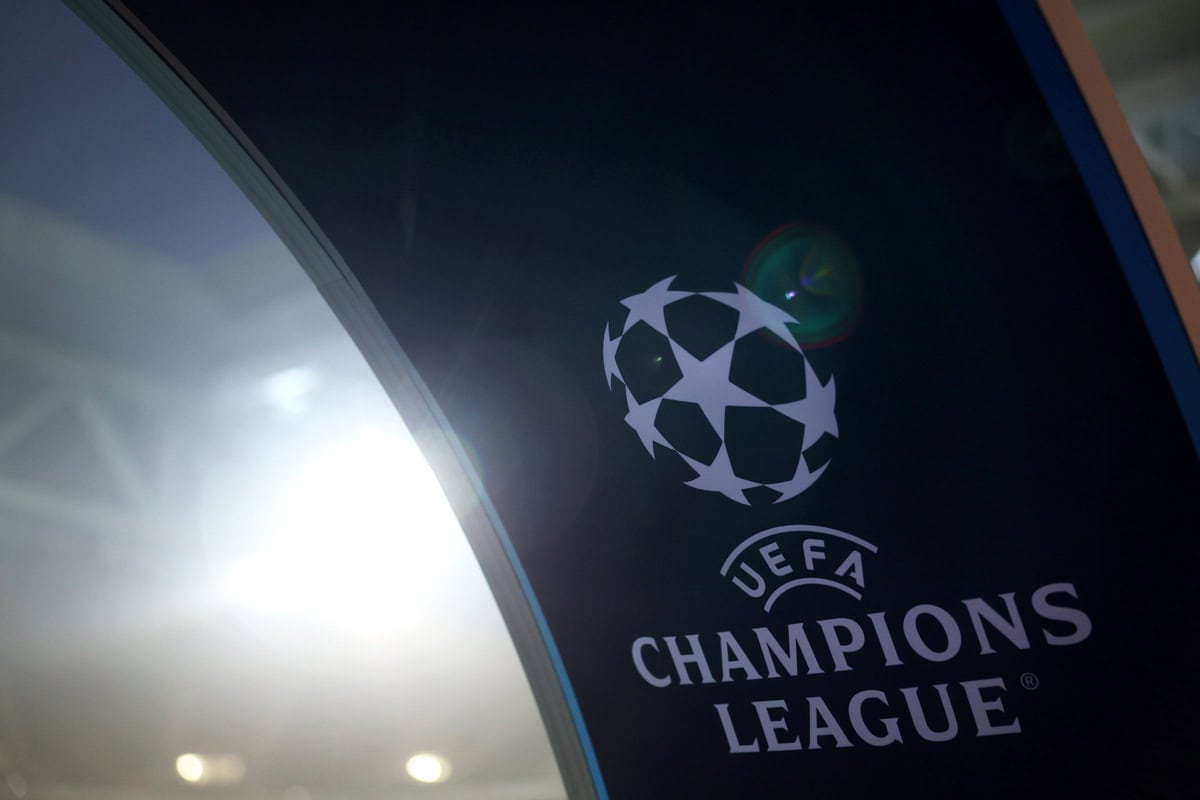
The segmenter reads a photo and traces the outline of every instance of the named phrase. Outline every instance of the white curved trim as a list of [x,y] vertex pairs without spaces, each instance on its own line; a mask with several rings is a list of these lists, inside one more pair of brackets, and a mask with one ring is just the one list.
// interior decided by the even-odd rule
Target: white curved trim
[[803,585],[819,585],[840,590],[860,601],[862,597],[861,593],[837,582],[822,578],[810,578],[797,579],[786,583],[777,588],[768,598],[764,607],[765,611],[769,612],[774,604],[782,594],[793,588]]

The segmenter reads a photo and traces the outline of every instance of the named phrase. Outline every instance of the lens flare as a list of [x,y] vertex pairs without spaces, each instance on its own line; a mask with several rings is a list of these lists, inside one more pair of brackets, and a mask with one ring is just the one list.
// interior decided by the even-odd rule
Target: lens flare
[[850,248],[832,232],[819,226],[797,223],[776,230],[759,243],[746,261],[742,282],[759,296],[785,309],[797,320],[797,325],[788,325],[799,343],[807,348],[820,347],[840,340],[851,334],[858,321],[862,298],[862,277]]

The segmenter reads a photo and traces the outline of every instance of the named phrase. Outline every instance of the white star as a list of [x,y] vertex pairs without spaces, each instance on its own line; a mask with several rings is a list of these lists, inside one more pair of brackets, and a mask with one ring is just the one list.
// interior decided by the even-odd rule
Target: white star
[[685,482],[687,485],[701,490],[718,492],[744,505],[750,505],[742,490],[761,485],[755,482],[742,479],[734,474],[725,446],[723,443],[711,465],[696,461],[681,453],[680,454],[698,475],[695,479]]
[[621,337],[619,336],[615,339],[610,339],[608,324],[606,323],[604,335],[603,358],[607,381],[610,389],[612,388],[612,377],[621,377],[615,358],[616,353]]
[[735,339],[760,328],[766,328],[796,349],[801,349],[793,334],[787,327],[787,323],[797,323],[796,319],[783,309],[762,299],[757,295],[740,284],[735,284],[736,293],[720,292],[703,293],[705,295],[739,311],[739,316]]
[[695,294],[691,292],[669,290],[669,286],[677,276],[670,276],[652,286],[642,293],[622,300],[621,304],[630,309],[623,331],[628,331],[639,319],[670,339],[666,326],[663,310],[666,305],[678,299]]
[[833,375],[825,385],[821,385],[809,361],[805,358],[805,387],[806,395],[802,400],[774,406],[779,412],[804,424],[804,433],[802,450],[806,450],[826,432],[838,437],[838,428],[834,409],[836,392],[835,382]]
[[655,418],[662,398],[656,398],[645,403],[639,405],[633,395],[627,388],[628,412],[624,419],[637,434],[650,455],[654,456],[654,444],[659,443],[669,448],[671,447],[655,426]]
[[809,488],[822,474],[828,466],[828,462],[814,472],[809,470],[805,457],[801,455],[793,478],[785,482],[774,484],[769,484],[769,487],[781,493],[780,497],[773,502],[780,503],[792,498]]
[[702,361],[696,359],[672,339],[670,343],[682,376],[662,397],[669,399],[697,403],[719,437],[723,440],[725,427],[725,409],[730,406],[751,407],[766,407],[767,403],[732,383],[729,379],[730,365],[735,341],[729,342]]

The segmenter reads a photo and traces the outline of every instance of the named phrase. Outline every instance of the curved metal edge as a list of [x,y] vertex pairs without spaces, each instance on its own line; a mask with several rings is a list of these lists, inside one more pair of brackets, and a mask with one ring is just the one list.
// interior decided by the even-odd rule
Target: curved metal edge
[[183,123],[239,187],[303,267],[367,361],[405,423],[414,432],[463,529],[506,624],[537,703],[569,797],[575,800],[607,800],[608,796],[577,701],[546,620],[514,548],[465,453],[432,396],[344,260],[288,186],[226,112],[159,40],[118,0],[63,0],[115,53],[125,61]]

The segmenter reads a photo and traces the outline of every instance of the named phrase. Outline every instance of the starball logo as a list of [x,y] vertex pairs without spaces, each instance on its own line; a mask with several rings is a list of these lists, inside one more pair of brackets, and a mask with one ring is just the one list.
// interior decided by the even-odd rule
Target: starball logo
[[[685,484],[699,490],[718,493],[740,504],[748,505],[747,490],[765,486],[776,494],[775,503],[785,502],[805,491],[819,479],[829,463],[812,464],[813,447],[824,437],[838,437],[835,378],[820,380],[787,325],[798,323],[791,315],[737,283],[734,291],[693,292],[671,289],[677,276],[671,276],[620,302],[629,311],[621,331],[614,335],[605,327],[603,345],[605,376],[611,389],[615,378],[624,386],[627,412],[624,419],[653,458],[657,447],[678,455],[697,475]],[[803,375],[803,393],[798,397],[774,398],[755,385],[753,373],[739,380],[737,364],[758,341],[751,336],[769,337],[789,356],[796,375]],[[741,430],[747,426],[778,425],[782,437],[796,423],[802,425],[803,434],[784,470],[775,476],[750,475],[756,453],[754,440]],[[699,436],[679,432],[689,412],[707,429]]]
[[[887,678],[890,670],[921,663],[938,674],[964,659],[984,670],[990,655],[1078,645],[1089,638],[1093,625],[1072,582],[1058,581],[1019,591],[980,594],[953,602],[923,602],[897,610],[872,605],[869,612],[813,619],[792,616],[803,604],[783,598],[818,591],[864,603],[881,548],[862,537],[826,526],[797,524],[764,529],[746,537],[730,551],[718,571],[733,593],[759,606],[770,622],[750,628],[635,636],[629,651],[631,667],[647,686],[662,692],[702,692],[706,687],[755,682],[762,699],[715,702],[711,687],[703,702],[711,703],[715,745],[732,754],[902,745],[911,741],[948,742],[962,735],[980,737],[1021,734],[1023,725],[1008,699],[1016,683],[1027,691],[1038,688],[1037,675],[968,674],[920,685],[894,686]],[[753,506],[749,493],[766,487],[778,504],[799,496],[820,478],[829,462],[815,464],[814,446],[838,437],[833,375],[820,379],[787,327],[796,319],[737,284],[734,292],[694,292],[675,289],[672,276],[621,302],[629,311],[621,331],[614,336],[606,326],[603,353],[606,381],[624,386],[627,422],[652,458],[675,452],[696,474],[686,485]],[[803,425],[794,465],[780,478],[763,480],[754,463],[755,451],[739,442],[734,419],[758,411]],[[755,391],[753,377],[738,369],[739,350],[752,334],[765,332],[790,353],[805,382],[800,397],[778,398]],[[681,438],[670,415],[690,405],[711,430],[707,450]],[[822,691],[822,675],[866,672],[879,682],[848,693]],[[730,309],[721,327],[711,315],[714,305]]]

